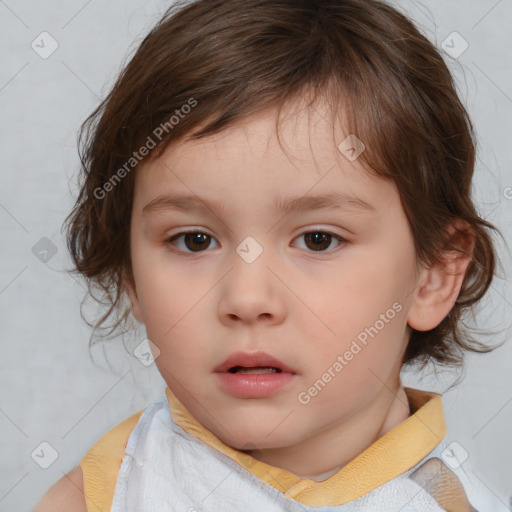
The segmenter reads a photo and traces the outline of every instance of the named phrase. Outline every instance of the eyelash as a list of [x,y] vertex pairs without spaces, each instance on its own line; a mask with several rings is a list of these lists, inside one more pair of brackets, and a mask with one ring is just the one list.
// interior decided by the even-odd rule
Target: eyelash
[[[196,255],[206,251],[207,250],[193,251],[184,251],[176,248],[174,244],[175,241],[188,234],[201,234],[206,235],[212,239],[215,240],[211,235],[199,230],[191,230],[189,231],[183,231],[173,235],[170,237],[164,240],[165,245],[169,246],[170,249],[176,252],[183,254]],[[341,246],[343,246],[349,243],[346,239],[330,231],[318,229],[319,230],[314,230],[306,231],[298,235],[296,238],[309,234],[320,233],[329,235],[336,239],[339,243],[336,249],[329,251],[323,251],[305,250],[313,254],[330,254],[336,251]]]

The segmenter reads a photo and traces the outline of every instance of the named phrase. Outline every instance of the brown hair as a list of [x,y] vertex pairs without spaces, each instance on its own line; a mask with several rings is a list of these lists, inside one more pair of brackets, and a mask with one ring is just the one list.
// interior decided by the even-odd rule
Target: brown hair
[[126,278],[133,285],[129,240],[134,181],[135,152],[152,141],[155,146],[148,158],[158,158],[170,144],[188,137],[196,139],[218,132],[260,111],[282,106],[286,101],[305,97],[306,92],[314,92],[310,106],[320,96],[327,99],[335,118],[343,107],[347,128],[367,145],[360,157],[374,174],[395,182],[413,235],[418,260],[430,266],[441,261],[445,249],[460,250],[445,228],[455,218],[467,223],[474,236],[474,251],[458,298],[452,310],[435,329],[423,332],[413,330],[403,364],[434,362],[457,365],[462,363],[464,351],[487,352],[492,349],[471,337],[461,318],[487,292],[495,271],[495,250],[488,229],[498,230],[477,215],[470,196],[475,157],[473,126],[458,96],[451,75],[440,53],[405,15],[378,0],[194,0],[175,3],[148,34],[121,73],[108,96],[83,124],[78,138],[81,164],[80,191],[75,206],[66,221],[68,245],[76,270],[87,278],[91,296],[98,287],[108,310],[96,323],[97,329],[113,314],[116,318],[109,335],[128,319],[131,307],[123,301]]

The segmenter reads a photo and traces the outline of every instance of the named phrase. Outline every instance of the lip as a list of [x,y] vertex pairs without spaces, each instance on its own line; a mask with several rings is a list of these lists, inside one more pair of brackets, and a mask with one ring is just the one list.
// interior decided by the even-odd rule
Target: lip
[[218,373],[228,372],[229,369],[236,366],[240,366],[249,368],[252,367],[273,367],[278,368],[285,373],[296,374],[296,371],[278,359],[264,352],[255,352],[251,353],[243,352],[236,352],[230,356],[213,370]]
[[[229,357],[214,370],[218,376],[218,383],[227,393],[238,398],[249,399],[266,398],[273,394],[294,380],[296,376],[296,371],[278,359],[266,353],[262,352],[249,353],[243,352],[237,352]],[[254,367],[273,367],[282,370],[279,372],[260,374],[252,374],[232,373],[228,371],[231,367],[240,366],[249,368]]]
[[280,390],[296,378],[296,375],[286,372],[263,374],[242,374],[226,372],[221,372],[216,374],[218,377],[218,382],[222,389],[229,394],[238,398],[249,399],[266,398]]

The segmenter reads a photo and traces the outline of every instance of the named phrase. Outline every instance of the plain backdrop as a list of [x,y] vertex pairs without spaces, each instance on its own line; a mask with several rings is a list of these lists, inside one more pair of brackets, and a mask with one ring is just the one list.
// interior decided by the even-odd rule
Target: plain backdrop
[[[114,340],[89,352],[88,346],[91,332],[80,316],[80,305],[85,293],[84,283],[64,272],[71,264],[60,228],[76,197],[76,176],[79,166],[76,141],[78,127],[106,95],[122,65],[171,2],[152,0],[45,0],[0,0],[0,110],[1,114],[0,161],[1,174],[0,203],[1,249],[0,282],[1,369],[0,396],[0,511],[29,510],[52,483],[77,465],[89,447],[106,431],[142,408],[166,387],[154,365],[146,367],[123,348],[123,339]],[[474,194],[481,215],[501,229],[505,238],[511,240],[512,208],[512,59],[512,2],[508,0],[425,0],[421,3],[408,0],[394,2],[409,14],[439,48],[448,46],[461,55],[447,57],[476,128],[479,148]],[[404,384],[443,393],[449,440],[456,441],[468,452],[473,469],[488,488],[507,504],[512,493],[512,343],[507,344],[492,353],[468,357],[463,376],[456,372],[427,373],[422,377],[410,372],[404,374]],[[511,260],[504,244],[498,243],[502,264],[499,275],[476,315],[476,325],[495,334],[479,338],[488,343],[510,339],[512,317]],[[448,389],[458,375],[464,380],[455,388]],[[93,303],[85,310],[97,314]]]

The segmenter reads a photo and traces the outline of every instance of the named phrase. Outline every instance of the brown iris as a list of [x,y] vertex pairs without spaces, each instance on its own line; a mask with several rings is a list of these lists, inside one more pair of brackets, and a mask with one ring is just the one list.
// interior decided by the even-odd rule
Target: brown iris
[[[320,232],[311,232],[304,234],[304,238],[308,247],[309,248],[315,251],[327,249],[331,243],[332,235],[328,233]],[[308,242],[312,242],[314,244],[311,248]]]

